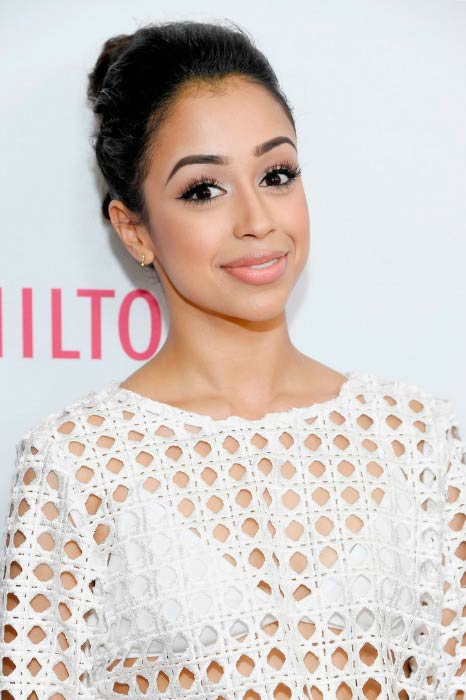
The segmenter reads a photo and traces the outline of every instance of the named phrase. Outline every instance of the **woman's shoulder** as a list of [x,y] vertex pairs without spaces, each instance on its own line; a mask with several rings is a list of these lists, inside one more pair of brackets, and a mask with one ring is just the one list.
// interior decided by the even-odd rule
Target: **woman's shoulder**
[[353,385],[353,392],[360,400],[362,405],[369,403],[374,407],[379,407],[383,412],[391,414],[401,420],[408,417],[416,421],[416,417],[438,425],[438,423],[448,422],[454,412],[454,407],[451,399],[442,392],[438,392],[426,382],[417,381],[395,376],[367,371],[354,370],[348,374]]
[[[354,368],[344,372],[338,372],[330,367],[311,359],[311,368],[317,364],[319,369],[311,371],[311,383],[324,387],[321,393],[336,396],[344,400],[348,408],[353,407],[356,411],[361,406],[369,406],[373,409],[392,409],[393,413],[401,412],[405,413],[442,414],[451,410],[451,401],[445,396],[435,391],[428,383],[400,377],[395,375],[383,374],[376,371]],[[347,399],[355,397],[360,401],[347,403]]]
[[112,429],[112,417],[118,409],[112,398],[115,381],[112,380],[93,390],[82,392],[54,411],[44,416],[23,433],[16,444],[17,454],[27,451],[46,453],[53,449],[61,447],[65,452],[78,454],[91,447],[92,441],[99,440],[107,431],[111,440],[110,433]]

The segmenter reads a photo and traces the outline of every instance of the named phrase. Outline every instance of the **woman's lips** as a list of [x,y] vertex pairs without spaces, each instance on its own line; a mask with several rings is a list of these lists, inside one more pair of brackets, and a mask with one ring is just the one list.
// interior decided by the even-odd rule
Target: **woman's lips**
[[283,255],[276,260],[276,262],[266,267],[260,268],[253,268],[249,266],[231,267],[224,267],[225,271],[232,276],[244,282],[251,284],[262,284],[272,282],[279,278],[285,270],[287,265],[287,255]]
[[288,251],[275,249],[277,250],[272,250],[260,252],[258,251],[251,255],[240,257],[222,266],[223,267],[231,267],[246,266],[264,263],[286,255]]

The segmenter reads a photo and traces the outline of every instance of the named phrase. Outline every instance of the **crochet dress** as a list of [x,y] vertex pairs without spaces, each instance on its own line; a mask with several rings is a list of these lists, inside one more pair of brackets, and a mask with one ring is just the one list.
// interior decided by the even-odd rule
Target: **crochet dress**
[[9,512],[4,523],[0,615],[3,700],[138,700],[376,700],[449,700],[462,697],[466,684],[466,452],[451,403],[413,384],[351,370],[337,397],[320,403],[267,414],[253,421],[235,415],[219,420],[141,396],[113,380],[44,419],[18,441],[15,472],[11,484]]

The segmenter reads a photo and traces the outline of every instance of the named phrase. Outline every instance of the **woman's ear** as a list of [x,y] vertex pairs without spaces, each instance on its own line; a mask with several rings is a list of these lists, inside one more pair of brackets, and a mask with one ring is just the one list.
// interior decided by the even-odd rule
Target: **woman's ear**
[[139,263],[144,254],[144,265],[150,265],[154,258],[154,252],[151,238],[145,226],[140,223],[136,223],[136,216],[119,200],[113,199],[109,204],[108,210],[111,223],[113,228],[128,251]]

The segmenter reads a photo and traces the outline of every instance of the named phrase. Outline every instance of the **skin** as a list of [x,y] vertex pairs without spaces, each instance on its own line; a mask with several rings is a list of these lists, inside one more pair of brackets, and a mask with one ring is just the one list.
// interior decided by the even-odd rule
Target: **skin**
[[[143,185],[151,225],[148,230],[120,200],[112,200],[109,207],[110,222],[130,254],[140,263],[141,256],[158,271],[171,320],[166,341],[158,353],[121,383],[122,387],[165,403],[220,419],[232,414],[255,420],[267,413],[327,400],[337,394],[346,376],[301,353],[290,341],[285,305],[308,258],[310,237],[309,214],[301,177],[296,177],[288,188],[276,186],[289,180],[285,173],[267,177],[266,171],[284,160],[299,167],[298,153],[292,145],[284,142],[259,157],[252,155],[255,147],[272,138],[286,136],[296,145],[296,134],[281,104],[264,88],[241,77],[229,78],[218,91],[202,85],[183,90],[153,144],[149,171]],[[220,267],[235,258],[265,249],[288,250],[288,266],[279,280],[265,285],[250,285],[232,277]],[[231,159],[230,164],[189,164],[182,167],[165,183],[178,159],[191,154],[225,154]],[[193,178],[205,175],[218,181],[220,186],[205,185],[195,191],[194,198],[212,198],[210,203],[194,205],[179,199]]]

